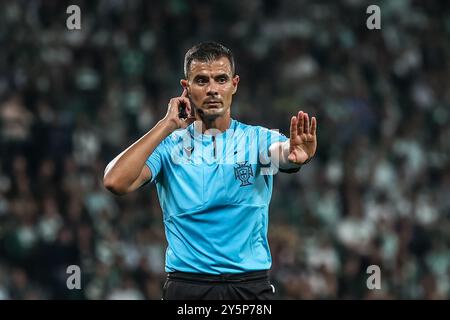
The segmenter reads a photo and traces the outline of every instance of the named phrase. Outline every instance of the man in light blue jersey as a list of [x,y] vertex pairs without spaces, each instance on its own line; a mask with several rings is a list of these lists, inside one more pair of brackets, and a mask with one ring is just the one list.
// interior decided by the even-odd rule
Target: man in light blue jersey
[[105,169],[104,186],[115,194],[125,194],[135,190],[147,182],[155,182],[162,210],[168,246],[166,253],[166,270],[168,277],[163,289],[163,299],[273,299],[274,289],[269,280],[268,271],[271,266],[271,256],[267,237],[268,225],[268,209],[272,193],[273,177],[276,172],[296,172],[315,155],[317,144],[316,132],[317,120],[301,111],[290,119],[290,139],[275,131],[257,126],[247,125],[231,118],[231,104],[238,87],[239,77],[235,72],[234,58],[230,50],[218,43],[209,42],[196,45],[186,53],[184,65],[185,78],[180,81],[183,91],[182,95],[169,101],[167,115],[142,137],[112,160]]

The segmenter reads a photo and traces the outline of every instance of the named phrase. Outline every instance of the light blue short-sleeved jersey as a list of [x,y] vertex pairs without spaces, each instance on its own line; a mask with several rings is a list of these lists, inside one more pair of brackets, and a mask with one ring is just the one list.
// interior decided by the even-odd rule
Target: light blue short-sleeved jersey
[[152,173],[152,182],[155,181],[162,211],[168,245],[166,253],[166,272],[180,271],[185,272],[214,274],[235,273],[269,269],[271,265],[271,257],[267,238],[268,224],[268,209],[272,193],[273,175],[277,170],[277,165],[269,162],[268,149],[273,142],[288,140],[285,136],[275,131],[256,126],[246,125],[232,119],[229,129],[216,135],[202,134],[194,128],[194,123],[182,130],[177,130],[161,142],[146,162]]

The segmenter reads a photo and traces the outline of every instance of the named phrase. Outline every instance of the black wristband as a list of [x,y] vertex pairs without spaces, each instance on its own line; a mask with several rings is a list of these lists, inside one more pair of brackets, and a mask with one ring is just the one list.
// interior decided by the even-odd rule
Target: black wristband
[[301,164],[302,166],[310,162],[314,156],[313,156],[309,158],[305,161],[305,162]]

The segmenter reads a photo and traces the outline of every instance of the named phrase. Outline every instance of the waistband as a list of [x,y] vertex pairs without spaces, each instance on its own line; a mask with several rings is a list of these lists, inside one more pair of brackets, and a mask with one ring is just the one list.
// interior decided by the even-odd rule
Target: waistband
[[179,280],[200,282],[211,283],[235,283],[252,281],[259,280],[269,279],[269,270],[261,270],[259,271],[255,271],[242,273],[232,274],[222,274],[218,275],[210,274],[192,273],[180,272],[171,272],[167,274],[167,279],[174,280]]

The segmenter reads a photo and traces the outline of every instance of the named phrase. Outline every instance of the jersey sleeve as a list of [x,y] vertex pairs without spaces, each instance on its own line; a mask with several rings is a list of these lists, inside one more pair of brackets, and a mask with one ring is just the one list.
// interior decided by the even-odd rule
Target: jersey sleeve
[[146,161],[146,164],[149,168],[151,172],[151,178],[149,182],[151,183],[153,182],[157,179],[159,179],[162,173],[162,165],[164,157],[166,150],[166,142],[164,139],[155,149],[151,155],[150,155]]
[[273,130],[262,127],[258,127],[257,133],[258,145],[258,150],[260,157],[262,163],[267,163],[269,160],[269,150],[272,144],[279,142],[283,142],[287,140],[287,137],[281,133],[277,130]]
[[[264,166],[264,164],[270,164],[270,160],[269,151],[270,147],[275,143],[284,142],[289,139],[282,133],[277,130],[272,130],[264,128],[261,128],[259,132],[259,140],[260,150],[259,150],[261,162]],[[278,168],[279,171],[285,173],[293,173],[298,172],[301,168],[295,168],[284,170],[286,169]]]

